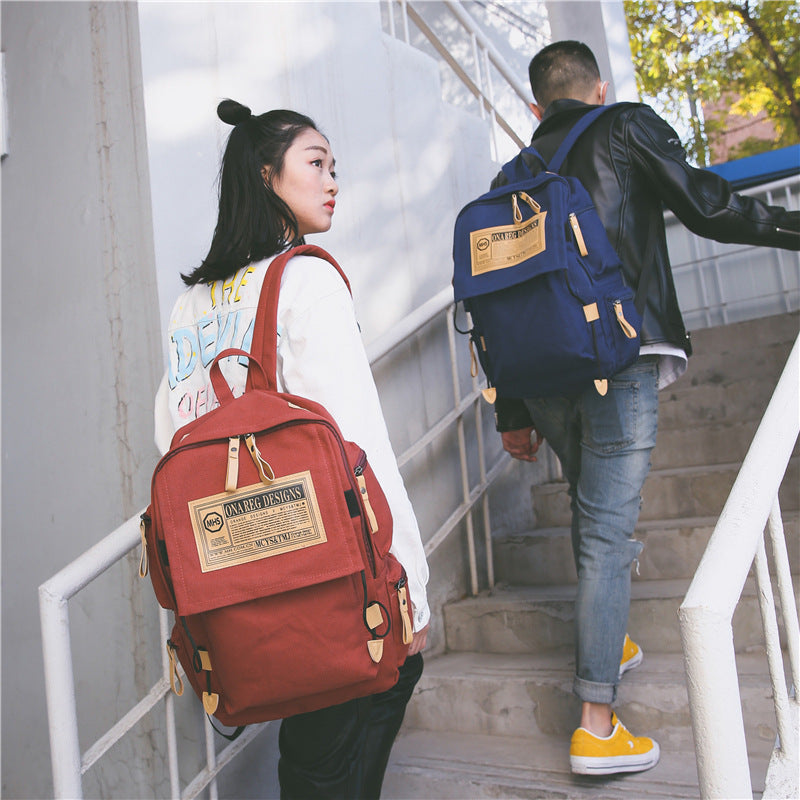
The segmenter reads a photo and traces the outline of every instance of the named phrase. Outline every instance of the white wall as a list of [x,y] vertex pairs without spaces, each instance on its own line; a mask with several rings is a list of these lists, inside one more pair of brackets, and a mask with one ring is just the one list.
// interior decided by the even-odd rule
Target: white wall
[[[2,44],[7,72],[8,152],[2,164],[2,795],[8,798],[52,797],[37,589],[40,584],[120,524],[145,503],[156,453],[152,444],[151,399],[156,380],[159,344],[136,11],[129,3],[2,3]],[[87,746],[151,678],[140,658],[153,644],[142,621],[142,590],[134,567],[126,561],[101,582],[102,594],[91,593],[69,607],[75,635],[74,661],[80,677],[77,702]],[[140,793],[137,774],[121,782],[118,765],[111,785],[130,796]],[[122,760],[134,758],[142,741],[136,736],[117,753]]]
[[611,82],[606,102],[639,100],[631,57],[623,3],[618,1],[576,0],[550,0],[547,4],[552,37],[552,41],[568,39],[582,41],[591,48],[596,57],[602,78]]
[[[215,220],[215,174],[227,129],[214,117],[217,102],[228,95],[249,104],[256,113],[284,105],[312,115],[332,141],[341,187],[333,230],[316,240],[335,254],[351,277],[365,342],[369,343],[451,281],[451,228],[459,207],[486,188],[497,167],[490,159],[488,128],[475,116],[441,103],[439,68],[429,57],[381,34],[379,2],[142,3],[138,9],[131,3],[2,2],[2,45],[7,69],[8,155],[2,162],[2,516],[2,735],[2,794],[9,798],[46,798],[51,790],[36,588],[146,503],[156,454],[152,442],[152,400],[162,357],[162,323],[180,286],[178,272],[193,268],[206,252]],[[151,684],[163,644],[153,639],[153,597],[127,560],[70,605],[82,746],[87,747]],[[424,334],[409,342],[407,352],[377,368],[384,408],[396,449],[401,450],[448,405],[449,376],[439,348]],[[86,776],[86,796],[165,796],[163,730],[151,720]],[[425,536],[432,534],[461,488],[450,440],[415,461],[407,478]],[[434,608],[463,589],[463,538],[458,531],[432,560]],[[247,788],[234,772],[227,796],[258,796],[272,767],[258,750],[251,761]],[[513,474],[503,506],[526,500]],[[188,715],[198,708],[188,697],[178,704]],[[440,631],[434,630],[433,651],[442,647]]]
[[180,287],[177,273],[195,266],[207,252],[216,217],[216,178],[220,153],[230,128],[217,120],[215,111],[218,101],[229,96],[250,106],[254,113],[285,106],[312,116],[331,141],[341,180],[332,232],[314,239],[338,257],[351,279],[365,341],[369,343],[451,280],[451,234],[455,214],[466,199],[483,190],[495,171],[490,161],[486,133],[477,120],[441,105],[437,64],[382,34],[378,2],[254,3],[219,3],[143,3],[140,7],[148,134],[154,212],[156,252],[163,322]]

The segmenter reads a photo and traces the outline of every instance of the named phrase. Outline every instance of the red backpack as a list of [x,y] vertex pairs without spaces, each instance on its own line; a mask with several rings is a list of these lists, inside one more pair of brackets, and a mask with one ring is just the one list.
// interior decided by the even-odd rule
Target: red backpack
[[[150,505],[141,522],[152,583],[160,605],[175,612],[175,624],[167,646],[173,669],[170,682],[178,695],[184,690],[175,663],[176,656],[206,711],[225,725],[239,726],[311,711],[388,689],[395,683],[413,636],[405,571],[390,551],[393,519],[383,492],[360,446],[344,440],[335,421],[320,404],[276,390],[276,323],[281,274],[290,257],[304,253],[328,260],[346,278],[332,257],[318,247],[300,246],[275,258],[265,277],[257,312],[251,353],[233,349],[219,353],[209,373],[220,406],[179,429],[153,474]],[[221,359],[232,356],[250,358],[245,394],[235,399],[218,366]]]

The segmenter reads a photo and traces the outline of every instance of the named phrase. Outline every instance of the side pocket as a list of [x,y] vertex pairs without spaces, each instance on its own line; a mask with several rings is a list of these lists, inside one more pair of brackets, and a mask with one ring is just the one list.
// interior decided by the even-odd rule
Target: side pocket
[[634,306],[632,293],[627,288],[624,293],[617,291],[613,291],[605,296],[600,320],[602,327],[604,346],[601,346],[599,336],[597,341],[598,349],[598,363],[603,377],[611,378],[620,371],[634,362],[638,356],[640,345],[639,332],[641,328],[641,320]]
[[381,486],[370,465],[363,450],[356,443],[346,442],[349,460],[353,467],[353,471],[359,491],[357,503],[358,508],[353,508],[351,515],[355,512],[363,513],[375,552],[380,560],[385,559],[391,546],[393,531],[393,520],[387,500]]
[[[175,610],[175,604],[169,576],[169,566],[166,545],[163,539],[159,539],[155,522],[148,512],[142,515],[141,523],[143,530],[145,553],[148,573],[158,602],[164,609]],[[140,574],[144,571],[140,569]]]

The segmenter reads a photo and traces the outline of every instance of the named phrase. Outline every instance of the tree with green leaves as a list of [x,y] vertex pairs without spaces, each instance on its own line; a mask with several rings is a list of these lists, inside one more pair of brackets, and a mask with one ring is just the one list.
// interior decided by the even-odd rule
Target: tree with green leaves
[[709,145],[727,128],[727,114],[703,116],[703,111],[721,103],[730,114],[752,119],[762,111],[775,128],[775,141],[747,139],[739,146],[734,155],[740,157],[800,142],[800,2],[786,0],[719,2],[708,0],[687,3],[680,0],[625,0],[631,48],[640,96],[686,135],[685,145],[691,157],[704,166],[709,160]]

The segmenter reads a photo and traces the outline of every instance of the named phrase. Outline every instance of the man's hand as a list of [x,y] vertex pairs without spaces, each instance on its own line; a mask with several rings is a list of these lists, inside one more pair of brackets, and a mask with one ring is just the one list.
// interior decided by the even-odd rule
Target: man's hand
[[[537,461],[535,454],[538,450],[544,438],[534,427],[528,427],[522,429],[504,432],[501,435],[504,448],[513,458],[526,461]],[[536,432],[535,442],[531,437],[534,432]]]

